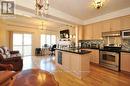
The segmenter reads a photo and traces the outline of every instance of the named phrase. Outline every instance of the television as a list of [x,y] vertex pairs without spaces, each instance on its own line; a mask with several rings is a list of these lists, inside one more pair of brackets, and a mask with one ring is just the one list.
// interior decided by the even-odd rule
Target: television
[[69,34],[69,30],[67,29],[68,30],[64,30],[60,31],[60,38],[69,38],[70,37]]

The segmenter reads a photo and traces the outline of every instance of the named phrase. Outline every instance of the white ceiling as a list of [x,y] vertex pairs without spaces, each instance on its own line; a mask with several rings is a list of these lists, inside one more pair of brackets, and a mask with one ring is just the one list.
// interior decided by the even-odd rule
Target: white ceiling
[[[81,25],[85,25],[91,23],[97,22],[100,21],[117,17],[128,15],[130,14],[130,0],[106,0],[104,7],[98,10],[94,8],[93,9],[91,5],[92,1],[93,0],[49,0],[50,4],[49,14],[49,18],[47,18],[48,20],[57,21],[55,22],[62,24],[70,24],[77,25],[77,24]],[[19,15],[30,16],[33,18],[39,18],[39,16],[35,15],[36,11],[35,10],[35,1],[37,0],[14,0],[16,5],[16,10],[15,14]],[[60,26],[56,24],[54,25],[53,25],[50,23],[51,25],[49,26]],[[38,26],[40,24],[39,22]]]
[[62,27],[63,27],[67,26],[65,24],[57,23],[52,21],[48,21],[40,19],[29,17],[22,16],[16,15],[15,17],[11,18],[4,18],[5,23],[9,25],[16,25],[29,26],[35,29],[41,29],[42,23],[43,21],[43,27],[46,27],[46,29],[57,31],[58,30],[62,30],[61,26]]
[[106,0],[104,7],[98,10],[93,8],[92,8],[91,4],[92,0],[49,0],[50,2],[50,6],[51,6],[56,9],[68,14],[75,17],[80,18],[78,19],[84,20],[92,18],[103,15],[109,13],[120,10],[126,8],[130,7],[130,0]]

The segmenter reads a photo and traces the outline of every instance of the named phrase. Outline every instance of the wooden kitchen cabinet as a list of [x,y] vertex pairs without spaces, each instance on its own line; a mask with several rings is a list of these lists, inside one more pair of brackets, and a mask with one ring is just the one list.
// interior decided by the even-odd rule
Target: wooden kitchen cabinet
[[83,34],[83,39],[86,40],[91,40],[92,38],[93,33],[93,29],[91,28],[93,28],[92,24],[90,25],[88,25],[84,26],[83,31],[84,31]]
[[121,19],[119,18],[113,18],[115,19],[111,19],[110,22],[110,31],[117,31],[121,30]]
[[102,30],[101,28],[102,32],[109,32],[110,30],[110,22],[111,21],[107,20],[100,23],[102,23]]
[[[89,67],[90,63],[90,54],[88,53],[84,54],[80,54],[74,53],[67,51],[56,50],[56,60],[55,61],[58,67],[59,66],[61,68],[65,69],[64,70],[77,77],[80,79],[81,79],[87,76],[90,70],[89,71],[90,67],[89,69],[90,65]],[[58,58],[61,58],[61,57],[58,57],[58,53],[59,51],[62,52],[62,59],[62,64],[58,63]]]
[[102,37],[102,32],[117,31],[123,30],[130,29],[130,15],[126,15],[128,16],[118,17],[120,18],[115,18],[99,22],[87,25],[84,26],[83,37],[84,40],[101,39]]
[[84,33],[83,31],[84,37],[83,35],[84,39],[84,40],[88,40],[97,39],[101,39],[102,37],[101,33],[102,35],[102,29],[101,31],[102,26],[101,23],[94,23],[96,24],[92,24],[90,25],[84,26]]
[[[70,70],[75,73],[78,74],[76,72],[80,70],[80,67],[77,65],[82,64],[80,62],[80,58],[78,56],[78,55],[72,53],[70,56],[71,61],[70,66]],[[78,58],[75,59],[75,57],[78,57]]]
[[99,50],[93,49],[83,49],[81,50],[86,50],[91,51],[90,56],[90,62],[94,63],[99,64]]
[[79,40],[83,40],[83,26],[79,26],[78,34],[79,32],[78,36],[80,36],[78,38]]
[[130,53],[126,53],[122,52],[121,55],[121,70],[124,71],[130,72]]
[[92,53],[91,52],[92,58],[91,56],[90,61],[94,63],[99,64],[99,50],[97,50],[91,49]]
[[122,17],[121,18],[121,30],[130,29],[130,15]]
[[70,68],[70,62],[71,58],[70,57],[70,53],[65,52],[63,53],[62,54],[62,63],[65,68],[69,70]]
[[[66,52],[62,52],[62,63],[63,67],[69,71],[79,71],[79,67],[78,66],[80,63],[80,59],[77,54],[70,53]],[[78,57],[78,58],[77,59],[77,57]],[[76,59],[75,60],[75,58],[76,58]]]
[[94,22],[93,27],[92,30],[93,28],[93,33],[92,38],[95,39],[101,39],[102,37],[102,25],[99,21],[99,23],[95,23]]

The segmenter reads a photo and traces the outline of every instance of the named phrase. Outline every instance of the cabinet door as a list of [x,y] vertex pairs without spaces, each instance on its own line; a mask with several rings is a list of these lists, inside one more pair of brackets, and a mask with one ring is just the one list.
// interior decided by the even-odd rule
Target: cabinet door
[[62,55],[62,59],[63,65],[68,71],[70,68],[70,62],[71,58],[70,60],[70,54],[69,53],[63,52]]
[[91,60],[90,58],[91,62],[98,64],[99,64],[99,50],[92,50],[92,57]]
[[93,62],[99,64],[99,50],[94,50],[93,53],[94,57]]
[[78,31],[79,35],[78,33],[79,37],[79,40],[83,40],[83,26],[79,26],[79,31],[78,29],[79,33]]
[[122,30],[129,29],[130,27],[130,15],[122,17],[121,18],[121,28]]
[[110,30],[110,21],[108,20],[104,21],[102,23],[102,32],[109,32]]
[[102,29],[101,31],[102,27],[102,26],[100,22],[98,23],[93,24],[93,37],[91,38],[96,39],[101,39],[102,37],[101,32],[102,34]]
[[110,30],[113,31],[117,31],[121,30],[121,27],[120,22],[121,24],[120,18],[114,18],[116,19],[112,19],[110,20],[111,24]]
[[83,36],[84,40],[92,39],[92,35],[93,33],[92,29],[92,25],[86,25],[88,26],[84,26],[83,32],[84,30],[83,34],[85,34]]
[[130,53],[121,53],[121,70],[125,71],[130,72]]
[[99,50],[91,49],[83,49],[86,50],[91,51],[90,56],[90,62],[92,62],[98,64],[99,64]]
[[70,59],[71,57],[71,64],[70,62],[71,67],[71,71],[74,73],[78,75],[80,69],[81,70],[80,68],[79,68],[81,64],[80,62],[80,58],[82,58],[78,56],[80,55],[72,54],[71,55]]

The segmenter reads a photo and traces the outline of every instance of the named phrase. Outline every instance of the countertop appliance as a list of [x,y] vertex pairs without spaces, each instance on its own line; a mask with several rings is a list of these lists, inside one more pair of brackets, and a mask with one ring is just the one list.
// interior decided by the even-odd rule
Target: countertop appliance
[[100,65],[105,67],[116,71],[120,71],[120,55],[121,47],[114,47],[108,46],[104,46],[104,48],[102,49],[100,49],[100,58],[99,62],[100,60]]
[[121,31],[122,38],[125,39],[130,39],[130,30],[125,30]]

